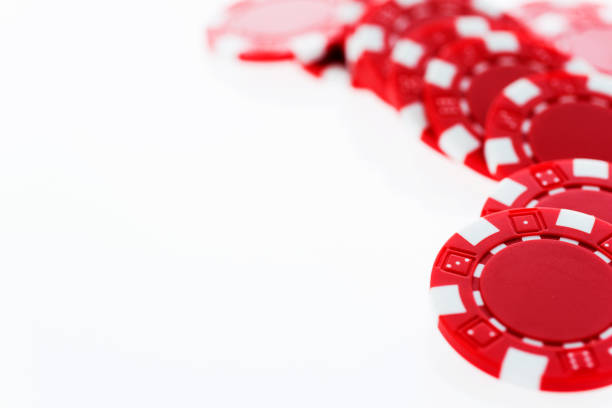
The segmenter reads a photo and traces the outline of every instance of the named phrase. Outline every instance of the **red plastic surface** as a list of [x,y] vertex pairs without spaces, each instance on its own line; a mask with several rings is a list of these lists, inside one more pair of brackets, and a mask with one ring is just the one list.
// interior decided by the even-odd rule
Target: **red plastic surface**
[[431,280],[432,296],[440,314],[439,329],[452,347],[476,367],[498,378],[547,391],[579,391],[612,384],[612,364],[610,328],[612,324],[612,267],[608,259],[612,224],[578,213],[570,213],[568,224],[567,210],[536,208],[504,211],[492,214],[479,221],[481,229],[484,225],[493,228],[474,242],[474,236],[467,232],[455,234],[443,247],[434,265]]

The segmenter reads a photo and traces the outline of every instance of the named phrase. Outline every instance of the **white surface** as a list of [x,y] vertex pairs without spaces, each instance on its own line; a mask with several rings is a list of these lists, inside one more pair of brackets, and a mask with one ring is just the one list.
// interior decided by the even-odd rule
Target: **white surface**
[[494,184],[425,148],[393,111],[365,92],[352,91],[340,83],[316,81],[292,65],[235,64],[217,60],[203,50],[203,26],[221,4],[212,0],[126,0],[82,1],[4,0],[0,8],[0,195],[0,407],[84,408],[109,407],[266,407],[408,407],[412,406],[493,407],[610,407],[612,389],[574,395],[550,395],[517,388],[482,374],[453,352],[437,332],[428,297],[428,273],[439,248],[451,234],[474,219]]

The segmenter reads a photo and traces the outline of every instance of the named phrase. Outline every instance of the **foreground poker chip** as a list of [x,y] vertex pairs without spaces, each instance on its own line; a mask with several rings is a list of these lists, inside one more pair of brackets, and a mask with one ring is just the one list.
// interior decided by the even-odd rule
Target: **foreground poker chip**
[[500,182],[497,190],[485,203],[482,214],[486,215],[512,208],[528,208],[539,207],[562,208],[588,213],[612,224],[612,179],[610,162],[588,159],[567,159],[537,164],[521,170]]
[[359,19],[366,8],[364,1],[340,0],[246,0],[229,7],[208,30],[209,45],[219,53],[246,60],[256,60],[263,61],[295,58],[304,64],[311,64],[324,58],[328,50],[343,41],[346,27]]
[[566,5],[549,2],[537,2],[527,4],[513,11],[514,15],[532,29],[534,33],[553,42],[560,50],[585,59],[599,69],[612,72],[612,55],[608,52],[601,52],[601,47],[612,42],[612,8],[593,3],[583,3],[572,5]]
[[436,259],[431,278],[431,295],[436,312],[439,316],[438,327],[451,346],[473,365],[495,377],[523,386],[549,391],[575,391],[591,389],[612,384],[612,267],[611,263],[612,225],[589,215],[569,210],[535,208],[499,212],[480,219],[448,241]]
[[437,138],[439,147],[447,156],[484,174],[488,173],[486,168],[482,150],[485,123],[491,102],[506,85],[523,76],[563,68],[569,58],[545,44],[514,32],[506,31],[493,31],[474,38],[468,38],[456,41],[441,50],[438,57],[431,60],[428,65],[425,77],[425,87],[424,91],[426,114]]
[[415,28],[422,24],[442,17],[464,15],[489,15],[493,17],[499,17],[500,13],[486,2],[465,0],[391,0],[371,8],[363,17],[351,34],[347,37],[345,46],[347,61],[352,74],[353,86],[370,89],[386,101],[386,78],[390,67],[388,57],[390,51],[399,37],[410,30]]
[[574,75],[563,72],[559,72],[520,79],[507,86],[492,105],[487,125],[487,132],[484,151],[489,171],[496,178],[506,177],[524,167],[540,162],[577,157],[612,161],[612,77],[600,74],[586,75]]

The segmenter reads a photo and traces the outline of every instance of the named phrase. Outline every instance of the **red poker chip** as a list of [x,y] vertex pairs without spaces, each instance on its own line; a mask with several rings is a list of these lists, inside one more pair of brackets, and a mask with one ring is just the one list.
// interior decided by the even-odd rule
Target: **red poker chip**
[[323,59],[331,48],[342,43],[347,26],[356,22],[367,7],[363,1],[354,0],[246,0],[229,7],[208,30],[208,38],[210,47],[222,54],[246,60],[263,61],[289,59],[294,58],[304,64],[311,64]]
[[611,163],[603,161],[590,159],[566,159],[536,164],[518,171],[500,182],[496,191],[486,202],[481,213],[485,215],[513,208],[532,208],[537,207],[564,208],[589,214],[608,222],[612,224],[612,184]]
[[601,387],[612,384],[612,270],[611,259],[612,225],[593,216],[565,209],[535,208],[503,211],[482,218],[450,239],[441,250],[434,265],[431,278],[431,297],[439,318],[438,327],[450,345],[474,366],[499,379],[535,389],[550,391],[578,391]]
[[529,26],[535,34],[551,41],[562,51],[585,59],[601,70],[612,72],[612,55],[608,52],[601,52],[602,47],[606,47],[612,40],[612,8],[593,3],[584,3],[576,5],[565,6],[549,2],[538,2],[525,5],[512,12],[512,14]]
[[603,74],[583,75],[575,75],[564,72],[558,72],[519,79],[504,89],[492,105],[489,113],[484,151],[488,169],[494,178],[502,178],[532,164],[547,161],[577,157],[612,161],[612,147],[610,136],[612,132],[612,77]]
[[426,114],[437,138],[439,148],[452,159],[462,163],[483,174],[488,175],[482,149],[482,143],[486,118],[492,101],[506,85],[523,76],[562,68],[569,58],[545,44],[515,32],[505,31],[493,31],[480,36],[459,40],[443,48],[437,58],[432,59],[427,66],[424,91]]
[[347,61],[352,74],[352,82],[355,87],[370,89],[385,101],[386,95],[386,79],[390,66],[388,58],[389,53],[398,38],[403,34],[424,23],[444,17],[462,15],[484,15],[499,16],[498,12],[491,7],[483,8],[481,2],[466,0],[391,0],[370,9],[347,37],[345,46]]

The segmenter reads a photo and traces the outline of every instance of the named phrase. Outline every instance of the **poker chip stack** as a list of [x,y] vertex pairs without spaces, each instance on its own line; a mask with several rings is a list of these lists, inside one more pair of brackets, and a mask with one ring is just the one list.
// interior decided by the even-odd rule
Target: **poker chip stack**
[[231,6],[207,32],[210,48],[238,59],[266,61],[293,59],[314,75],[321,75],[330,64],[343,64],[350,73],[352,86],[369,90],[421,129],[421,139],[441,154],[499,182],[498,190],[487,200],[480,219],[451,238],[443,247],[433,267],[430,289],[441,333],[455,350],[475,366],[495,377],[525,386],[548,391],[580,391],[612,384],[612,101],[612,77],[603,72],[612,70],[612,54],[600,51],[612,38],[612,11],[591,3],[566,8],[540,1],[509,12],[495,9],[482,0],[247,0]]

